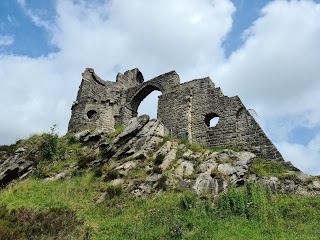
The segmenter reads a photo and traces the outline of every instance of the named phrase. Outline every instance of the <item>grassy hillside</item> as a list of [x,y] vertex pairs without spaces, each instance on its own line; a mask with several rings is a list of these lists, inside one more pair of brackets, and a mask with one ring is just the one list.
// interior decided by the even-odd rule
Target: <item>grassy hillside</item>
[[[96,152],[92,152],[88,146],[83,146],[72,136],[65,136],[59,139],[53,128],[50,134],[36,135],[26,140],[19,141],[13,145],[0,147],[3,156],[13,154],[15,148],[22,147],[31,152],[26,156],[35,162],[36,167],[31,176],[22,181],[12,182],[0,191],[0,240],[17,239],[320,239],[320,201],[319,196],[299,196],[287,195],[282,193],[272,194],[271,190],[261,185],[248,182],[238,189],[234,186],[213,199],[208,195],[198,196],[194,193],[185,189],[176,188],[167,190],[145,198],[137,197],[123,190],[121,185],[112,185],[107,181],[106,176],[113,179],[111,170],[108,175],[101,176],[102,168],[88,168],[87,163],[98,157]],[[251,168],[256,174],[267,176],[288,177],[285,170],[275,163],[267,162],[257,158]],[[69,176],[61,180],[48,181],[43,180],[54,176],[63,171]],[[113,138],[122,130],[118,129],[114,132],[109,134],[108,138]],[[192,145],[188,147],[201,148],[200,146]],[[178,150],[177,155],[182,154]]]
[[[258,185],[250,184],[238,189],[232,188],[218,199],[213,206],[207,196],[200,198],[187,191],[169,191],[150,199],[136,198],[123,192],[119,189],[102,182],[90,172],[85,172],[80,176],[75,176],[70,179],[48,182],[37,179],[29,179],[13,185],[1,191],[0,205],[6,206],[8,212],[18,209],[27,209],[33,212],[47,212],[51,209],[62,209],[75,212],[77,220],[70,220],[70,214],[64,214],[67,225],[62,230],[70,228],[64,235],[53,227],[49,233],[39,231],[34,233],[39,239],[47,239],[49,235],[53,239],[59,232],[58,239],[169,239],[179,238],[188,239],[319,239],[320,235],[319,223],[320,219],[320,201],[318,197],[305,197],[281,195],[273,195],[264,188]],[[15,231],[18,225],[24,222],[13,222],[3,216],[6,209],[2,207],[0,226],[0,239]],[[96,201],[102,192],[107,192],[107,199],[97,205]],[[32,225],[40,224],[40,219],[34,219]],[[21,238],[28,238],[24,235],[28,230],[19,233]],[[56,226],[61,228],[61,224]]]

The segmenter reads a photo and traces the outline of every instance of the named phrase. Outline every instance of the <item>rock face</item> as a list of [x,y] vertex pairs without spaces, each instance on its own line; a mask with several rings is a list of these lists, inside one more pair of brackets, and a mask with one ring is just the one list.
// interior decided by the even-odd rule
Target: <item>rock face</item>
[[[145,82],[142,74],[137,68],[117,75],[116,82],[104,81],[96,75],[92,68],[87,68],[84,73],[77,98],[72,107],[72,115],[69,124],[68,132],[74,133],[90,129],[104,129],[108,131],[113,130],[117,124],[127,125],[131,118],[136,117],[138,108],[142,100],[156,89],[163,94],[159,96],[157,117],[168,131],[171,136],[188,139],[189,142],[201,144],[208,147],[230,147],[237,146],[245,148],[259,156],[271,161],[283,161],[282,156],[265,134],[258,124],[245,107],[238,96],[232,97],[224,96],[220,88],[216,88],[214,84],[209,77],[194,80],[180,84],[180,76],[174,71],[168,72]],[[212,128],[210,124],[211,119],[218,119],[218,124]]]
[[[159,193],[168,189],[189,189],[200,195],[208,195],[215,197],[232,185],[241,186],[248,182],[257,182],[269,187],[274,192],[283,192],[291,194],[307,195],[320,193],[320,177],[313,177],[301,172],[289,163],[284,161],[278,162],[261,160],[256,158],[256,154],[246,151],[236,151],[228,149],[217,151],[199,145],[191,144],[186,141],[168,137],[165,126],[158,120],[150,120],[148,116],[144,115],[139,117],[132,118],[124,130],[116,136],[109,132],[102,129],[86,130],[73,135],[80,142],[84,151],[100,157],[86,158],[86,167],[100,173],[102,181],[107,182],[111,185],[122,185],[124,190],[137,196],[146,196]],[[11,157],[2,154],[6,159],[0,163],[0,186],[4,187],[13,180],[23,178],[29,174],[35,166],[28,156],[31,155],[23,148],[18,148]],[[72,176],[72,172],[84,167],[78,162],[72,164],[51,176],[44,179],[46,181],[54,181]],[[276,166],[282,171],[274,174],[262,174],[257,167],[257,162],[267,168],[271,163],[273,170]],[[101,196],[98,201],[104,198]],[[68,156],[63,159],[68,160]],[[73,153],[68,152],[69,156]]]
[[[315,194],[319,193],[319,180],[308,175],[302,173],[297,169],[284,162],[276,163],[288,167],[288,179],[279,179],[276,177],[266,177],[260,176],[251,171],[251,166],[256,156],[255,154],[247,151],[242,151],[238,152],[227,149],[217,152],[205,148],[192,150],[192,144],[184,144],[167,138],[164,125],[159,120],[150,120],[148,116],[145,115],[132,119],[122,133],[121,133],[111,141],[102,137],[94,146],[100,150],[103,156],[98,160],[92,162],[90,166],[99,166],[107,170],[103,173],[106,177],[112,172],[115,177],[111,179],[105,178],[112,184],[122,184],[125,190],[137,196],[142,196],[151,194],[168,189],[183,188],[191,189],[200,195],[210,195],[215,196],[222,192],[233,184],[241,186],[247,181],[259,182],[270,187],[274,191],[282,191],[293,194]],[[293,173],[296,179],[292,180]],[[307,184],[302,184],[302,179]]]
[[19,148],[14,152],[14,156],[12,156],[7,159],[1,163],[0,168],[0,188],[5,186],[12,181],[16,179],[21,179],[27,176],[32,170],[33,162],[24,159],[26,150],[23,148]]

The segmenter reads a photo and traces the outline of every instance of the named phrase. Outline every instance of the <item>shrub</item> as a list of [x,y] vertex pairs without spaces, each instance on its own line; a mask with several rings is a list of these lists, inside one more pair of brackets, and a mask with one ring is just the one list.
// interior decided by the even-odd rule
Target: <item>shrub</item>
[[106,197],[109,199],[113,199],[113,198],[121,196],[123,193],[123,189],[121,185],[111,185],[107,187],[106,192]]
[[166,190],[168,186],[167,185],[166,180],[167,182],[167,177],[166,175],[162,175],[158,181],[158,183],[156,187],[158,189]]
[[83,224],[83,221],[77,219],[75,212],[68,209],[58,208],[51,208],[48,210],[43,212],[39,211],[34,211],[24,208],[22,208],[10,211],[4,206],[0,206],[0,239],[65,239],[65,237],[72,235],[72,233],[76,232],[78,226]]
[[17,148],[17,144],[12,144],[10,145],[1,145],[0,148],[0,152],[3,151],[7,153],[8,155],[12,155],[16,149]]
[[248,219],[255,217],[263,220],[266,216],[267,205],[270,194],[271,194],[268,188],[259,184],[256,184],[248,182],[243,186],[245,187],[237,188],[236,189],[235,185],[231,186],[227,192],[221,195],[218,200],[218,209],[220,216],[225,217],[232,215],[239,215],[243,216]]
[[158,154],[160,155],[157,155],[154,161],[154,164],[157,165],[161,165],[162,164],[165,157],[166,156],[162,154]]
[[119,171],[114,169],[111,169],[107,171],[103,179],[105,181],[111,181],[115,179],[119,178]]
[[170,227],[170,237],[173,238],[181,238],[183,234],[182,227],[182,225],[180,224],[176,224]]
[[154,166],[152,170],[154,174],[155,173],[160,174],[162,173],[162,169],[158,166]]
[[58,143],[58,134],[56,133],[56,129],[57,125],[53,125],[53,127],[51,127],[51,131],[50,133],[46,133],[41,136],[43,136],[43,140],[39,148],[39,150],[42,156],[47,160],[52,160],[55,155],[57,151]]
[[180,201],[180,205],[181,209],[186,210],[188,210],[195,207],[196,202],[197,198],[197,195],[193,193],[189,192],[188,192],[185,194],[184,195]]
[[50,176],[46,173],[46,172],[43,166],[39,164],[38,165],[37,167],[32,173],[33,178],[38,179],[43,179]]
[[182,149],[178,149],[176,153],[176,158],[177,160],[182,158],[184,153]]
[[77,165],[79,169],[83,169],[87,168],[89,163],[95,160],[96,160],[96,156],[94,155],[88,155],[84,156],[80,157],[80,158],[77,163]]

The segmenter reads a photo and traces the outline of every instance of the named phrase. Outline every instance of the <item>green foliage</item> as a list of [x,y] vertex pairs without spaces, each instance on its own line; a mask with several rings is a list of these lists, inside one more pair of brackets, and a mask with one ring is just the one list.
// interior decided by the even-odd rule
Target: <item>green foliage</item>
[[158,166],[154,166],[152,170],[153,173],[162,174],[162,169]]
[[159,156],[158,154],[154,160],[154,164],[157,165],[161,165],[165,157],[165,155],[161,154],[159,154]]
[[267,187],[257,184],[250,183],[246,183],[244,187],[240,188],[236,188],[235,186],[231,186],[231,187],[226,193],[221,195],[218,202],[218,208],[220,216],[226,217],[231,215],[242,216],[247,219],[251,219],[253,217],[260,219],[265,219],[267,214],[267,207],[268,199],[270,199],[270,192]]
[[52,160],[57,151],[58,145],[58,134],[56,133],[56,129],[57,125],[52,125],[54,126],[50,128],[52,132],[48,133],[42,134],[43,140],[39,148],[39,150],[42,156],[47,160]]
[[172,226],[170,226],[170,235],[168,235],[172,238],[181,238],[183,235],[182,225],[180,224],[176,224]]
[[36,178],[37,179],[43,179],[50,176],[47,172],[45,166],[42,164],[38,164],[36,169],[32,172],[32,177]]
[[176,160],[181,159],[183,157],[184,151],[182,149],[178,149],[176,153]]
[[180,207],[184,210],[188,210],[194,208],[196,205],[197,200],[198,196],[194,193],[188,192],[186,192],[183,196],[180,201]]
[[88,167],[88,164],[95,160],[96,160],[96,155],[83,155],[85,156],[81,156],[79,160],[77,161],[77,165],[79,169],[84,169]]
[[122,185],[111,185],[107,187],[106,191],[106,195],[107,199],[113,199],[113,198],[121,196],[123,194],[123,190]]
[[297,181],[299,181],[296,174],[295,173],[291,171],[291,169],[281,163],[277,162],[267,161],[263,159],[257,158],[253,160],[252,164],[249,169],[252,172],[259,176],[265,176],[269,177],[274,176],[279,178],[280,179],[287,179]]
[[118,124],[120,125],[116,125],[115,128],[115,130],[111,132],[108,133],[108,137],[113,139],[114,138],[118,136],[122,131],[123,133],[124,128],[125,129],[124,125]]
[[3,151],[7,153],[8,155],[12,155],[16,149],[17,147],[17,145],[16,144],[13,144],[9,145],[1,145],[0,148],[0,152]]
[[168,177],[166,175],[162,175],[158,181],[156,188],[159,189],[166,190],[167,188],[168,187],[166,182]]
[[14,209],[16,210],[9,211],[6,206],[0,206],[0,240],[21,239],[46,239],[51,238],[58,239],[68,239],[72,236],[76,237],[76,234],[79,234],[78,226],[82,225],[83,221],[78,220],[74,211],[68,209],[58,208],[51,208],[46,211],[35,211],[24,208]]
[[103,180],[106,181],[111,181],[115,179],[119,178],[120,174],[119,176],[119,171],[115,169],[108,169],[105,174]]
[[[120,239],[168,239],[172,238],[193,239],[249,239],[305,239],[318,239],[320,234],[319,224],[320,220],[320,200],[318,196],[312,197],[300,196],[270,195],[263,186],[250,185],[230,190],[223,201],[221,196],[213,207],[209,199],[202,200],[197,197],[193,198],[194,193],[188,192],[173,192],[167,191],[153,198],[136,198],[129,194],[111,194],[112,199],[107,198],[103,204],[95,204],[96,201],[108,187],[91,173],[86,172],[81,176],[75,177],[61,181],[47,182],[31,179],[12,185],[1,191],[0,205],[5,204],[10,211],[23,207],[29,210],[37,209],[37,211],[46,212],[50,207],[68,209],[76,212],[77,219],[83,219],[84,224],[79,226],[84,233],[87,225],[91,230],[92,239]],[[186,211],[182,205],[182,200],[186,202],[185,206],[190,206]],[[222,212],[224,205],[229,214]],[[8,231],[12,232],[13,227],[7,226]],[[0,225],[3,218],[0,210]],[[73,239],[81,239],[85,238],[80,236]],[[248,201],[253,203],[247,206]],[[70,232],[75,228],[69,228]]]

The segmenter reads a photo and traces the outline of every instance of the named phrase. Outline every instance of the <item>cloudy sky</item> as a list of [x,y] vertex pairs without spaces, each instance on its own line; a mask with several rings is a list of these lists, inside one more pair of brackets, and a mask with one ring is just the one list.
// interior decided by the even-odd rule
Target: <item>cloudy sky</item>
[[[98,75],[105,80],[114,80],[117,73],[136,67],[143,72],[146,80],[168,71],[177,70],[183,82],[209,75],[227,96],[239,95],[246,107],[256,110],[258,122],[286,159],[305,172],[320,175],[320,0],[274,0],[135,0],[0,0],[0,144],[9,144],[33,134],[48,131],[53,124],[58,124],[60,133],[65,134],[71,113],[70,108],[76,96],[82,73],[86,67],[93,67]],[[139,113],[148,113],[155,117],[158,93],[154,92],[140,106]]]

